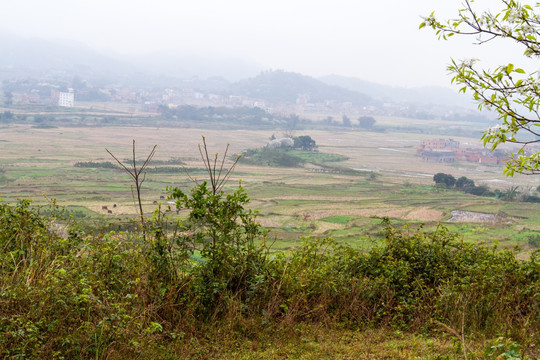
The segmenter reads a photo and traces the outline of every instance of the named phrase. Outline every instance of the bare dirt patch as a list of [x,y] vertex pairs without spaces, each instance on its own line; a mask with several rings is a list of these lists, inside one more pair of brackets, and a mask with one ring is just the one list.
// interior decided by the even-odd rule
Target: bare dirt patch
[[451,222],[472,222],[479,223],[492,222],[496,222],[500,220],[500,217],[494,214],[490,214],[484,213],[474,212],[458,210],[451,211],[452,217],[446,221]]
[[257,220],[260,224],[261,226],[266,227],[270,227],[277,228],[282,226],[283,224],[282,222],[274,218],[274,219],[266,217],[258,217]]

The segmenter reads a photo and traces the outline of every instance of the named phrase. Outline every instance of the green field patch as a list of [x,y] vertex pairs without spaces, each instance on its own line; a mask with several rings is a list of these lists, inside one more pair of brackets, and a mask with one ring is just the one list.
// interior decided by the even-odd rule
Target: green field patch
[[264,147],[257,149],[250,149],[245,151],[240,161],[246,164],[264,166],[287,167],[301,167],[308,163],[319,166],[326,167],[331,163],[333,163],[347,160],[348,157],[338,154],[325,153],[317,151],[278,149]]
[[351,220],[355,218],[355,216],[349,215],[334,215],[336,216],[332,216],[321,219],[319,220],[331,223],[345,225]]
[[84,218],[90,216],[94,216],[98,215],[96,212],[89,209],[87,207],[74,205],[70,205],[65,208],[68,214],[74,217],[75,218]]
[[329,163],[339,162],[343,161],[348,160],[348,157],[338,154],[327,153],[316,151],[311,151],[293,150],[289,152],[289,153],[300,158],[306,162],[311,163],[317,165],[326,165]]
[[312,231],[313,229],[306,227],[296,227],[288,226],[284,226],[280,228],[280,229],[287,232],[302,233],[304,233]]

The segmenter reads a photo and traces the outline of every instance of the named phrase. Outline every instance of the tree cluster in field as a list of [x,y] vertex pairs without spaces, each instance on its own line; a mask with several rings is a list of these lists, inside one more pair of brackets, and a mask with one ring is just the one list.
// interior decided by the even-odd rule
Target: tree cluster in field
[[7,110],[1,113],[0,114],[0,124],[2,123],[6,124],[9,123],[22,122],[27,120],[27,116],[26,115],[16,114],[11,111]]
[[[159,174],[157,173],[166,174],[166,173],[175,174],[183,173],[186,171],[196,171],[201,170],[196,168],[191,168],[176,166],[152,166],[145,169],[146,173],[152,173]],[[107,169],[111,169],[118,170],[122,169],[117,165],[109,161],[99,162],[88,161],[90,162],[77,162],[72,166],[82,168]],[[182,161],[175,159],[169,160],[156,160],[152,163],[159,164],[167,164],[182,165]],[[137,161],[137,165],[141,164],[141,162]]]
[[310,136],[306,135],[287,137],[276,139],[273,134],[269,143],[264,147],[256,149],[248,149],[242,153],[241,161],[248,164],[269,166],[290,167],[297,167],[309,162],[304,156],[292,150],[297,150],[307,152],[314,152],[317,148],[317,144]]
[[95,168],[114,169],[119,169],[119,166],[109,161],[101,162],[87,161],[89,162],[77,162],[73,165],[74,167],[85,168]]
[[247,126],[278,126],[290,130],[318,127],[322,124],[324,126],[356,128],[369,130],[374,128],[376,121],[372,116],[362,116],[358,118],[357,123],[353,123],[349,117],[345,115],[342,116],[342,121],[336,120],[330,116],[319,123],[308,119],[302,118],[297,115],[293,114],[286,116],[272,114],[263,109],[255,107],[256,108],[240,107],[235,108],[223,107],[199,107],[186,105],[175,108],[171,108],[164,106],[159,107],[163,119],[171,121],[189,123],[189,122],[212,123],[237,124]]
[[343,115],[341,122],[335,119],[331,116],[326,117],[322,122],[324,125],[340,127],[355,128],[359,128],[369,130],[373,129],[376,121],[373,117],[369,116],[360,116],[355,124],[347,115]]
[[[497,189],[492,192],[487,185],[481,185],[479,186],[475,185],[474,180],[468,178],[464,176],[457,179],[452,174],[438,173],[434,175],[433,180],[437,186],[441,186],[449,189],[454,188],[473,195],[489,197],[493,197],[495,196],[503,200],[512,201],[517,199],[523,202],[527,202],[540,203],[540,197],[536,195],[524,194],[520,194],[517,187],[513,186],[503,191]],[[536,190],[540,192],[540,187]]]
[[312,123],[310,120],[300,118],[296,115],[283,116],[271,114],[263,109],[256,107],[238,107],[234,108],[224,107],[198,107],[186,105],[175,108],[171,108],[164,106],[160,107],[161,117],[166,120],[183,123],[189,123],[193,122],[202,123],[234,124],[246,126],[256,126],[260,127],[271,126],[278,126],[289,129],[295,129],[304,124]]
[[244,152],[240,161],[247,164],[267,166],[284,167],[298,167],[305,164],[305,160],[299,156],[281,148],[274,148],[264,147],[257,149],[249,149]]
[[14,114],[10,111],[5,111],[2,113],[0,113],[0,121],[3,122],[9,122],[14,119]]

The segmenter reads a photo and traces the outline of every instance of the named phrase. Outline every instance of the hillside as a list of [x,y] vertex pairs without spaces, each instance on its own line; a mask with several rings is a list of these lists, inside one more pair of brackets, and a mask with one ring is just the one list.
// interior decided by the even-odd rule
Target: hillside
[[346,102],[350,102],[354,105],[360,106],[370,104],[374,102],[368,95],[336,86],[328,85],[314,78],[296,73],[287,72],[279,70],[262,72],[256,77],[241,81],[234,84],[230,87],[230,94],[262,99],[268,100],[274,102],[282,102],[294,104],[300,96],[304,98],[309,102],[314,103],[327,101]]

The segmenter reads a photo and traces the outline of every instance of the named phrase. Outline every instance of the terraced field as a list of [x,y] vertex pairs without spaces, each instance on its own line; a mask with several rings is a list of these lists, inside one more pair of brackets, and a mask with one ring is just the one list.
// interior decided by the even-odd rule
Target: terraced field
[[[294,246],[300,236],[332,237],[357,246],[367,247],[375,245],[381,229],[379,217],[389,216],[394,223],[415,227],[422,226],[429,232],[441,222],[451,229],[463,233],[466,241],[493,242],[496,238],[501,246],[521,246],[526,252],[530,247],[526,239],[540,232],[540,204],[509,202],[433,187],[432,174],[443,172],[474,179],[477,184],[488,184],[492,189],[519,186],[522,191],[532,191],[538,184],[537,178],[522,176],[504,178],[501,166],[466,163],[444,164],[425,163],[415,155],[417,145],[429,135],[397,133],[298,131],[297,135],[309,135],[318,143],[320,152],[344,155],[348,160],[330,165],[359,171],[332,171],[313,165],[296,168],[285,168],[239,165],[228,186],[233,189],[241,179],[252,201],[252,208],[260,210],[260,222],[271,230],[270,237],[280,239],[273,244],[276,249]],[[212,152],[222,152],[230,143],[230,155],[249,149],[264,146],[273,133],[269,131],[239,130],[224,132],[220,130],[150,128],[146,127],[74,127],[38,129],[20,125],[1,128],[0,136],[0,193],[5,201],[14,201],[18,198],[31,198],[40,203],[48,201],[42,195],[53,198],[82,218],[108,219],[131,218],[135,213],[129,180],[125,173],[114,169],[73,167],[76,162],[100,162],[112,160],[105,150],[107,148],[122,160],[131,157],[131,140],[136,139],[138,158],[143,158],[153,145],[158,145],[155,161],[178,159],[189,168],[202,168],[197,146],[203,133]],[[178,163],[178,171],[149,171],[143,190],[145,212],[150,213],[159,202],[166,206],[167,187],[179,186],[187,190],[192,184]],[[455,210],[472,211],[495,215],[505,214],[504,220],[495,223],[461,222],[447,222]],[[477,139],[457,138],[460,142],[480,145]],[[192,176],[204,179],[203,171],[192,170]]]

